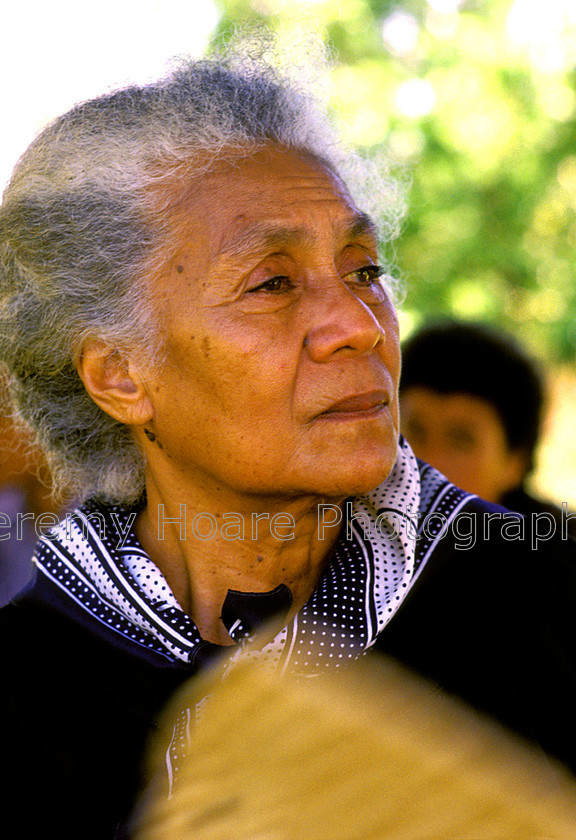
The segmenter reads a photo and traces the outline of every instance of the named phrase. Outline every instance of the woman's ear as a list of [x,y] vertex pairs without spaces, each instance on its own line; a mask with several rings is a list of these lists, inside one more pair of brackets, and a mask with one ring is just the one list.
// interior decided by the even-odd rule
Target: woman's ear
[[99,339],[88,339],[84,344],[76,364],[78,373],[92,399],[104,411],[117,420],[129,426],[138,426],[148,422],[153,418],[154,410],[144,380],[138,368],[129,357]]

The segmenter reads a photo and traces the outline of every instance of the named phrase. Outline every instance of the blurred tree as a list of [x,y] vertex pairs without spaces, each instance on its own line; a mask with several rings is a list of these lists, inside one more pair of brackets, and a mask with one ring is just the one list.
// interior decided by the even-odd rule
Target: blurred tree
[[367,151],[385,143],[411,176],[410,212],[396,250],[396,261],[407,287],[403,325],[405,332],[430,315],[442,313],[499,323],[521,338],[540,358],[551,361],[573,360],[576,343],[576,60],[576,2],[568,0],[440,0],[219,0],[222,16],[220,31],[225,38],[237,23],[265,19],[272,28],[290,25],[299,20],[323,33],[334,48],[337,60],[331,91],[331,104],[348,140]]

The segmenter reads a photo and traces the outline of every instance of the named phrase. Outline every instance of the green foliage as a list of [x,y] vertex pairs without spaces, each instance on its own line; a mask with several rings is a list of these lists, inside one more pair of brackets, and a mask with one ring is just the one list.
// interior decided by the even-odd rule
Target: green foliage
[[403,321],[406,330],[432,315],[447,314],[494,322],[518,335],[539,356],[548,361],[573,360],[576,341],[576,11],[571,0],[549,0],[541,6],[529,0],[402,0],[251,0],[220,0],[224,38],[235,24],[261,19],[275,29],[304,16],[333,45],[338,61],[333,80],[331,104],[347,140],[367,150],[384,143],[411,177],[410,213],[397,246],[397,263],[407,287]]

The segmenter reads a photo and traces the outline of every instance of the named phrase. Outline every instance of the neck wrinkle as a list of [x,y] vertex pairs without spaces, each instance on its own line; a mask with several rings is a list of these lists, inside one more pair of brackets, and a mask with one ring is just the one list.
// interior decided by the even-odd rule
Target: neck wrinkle
[[[159,501],[149,494],[148,503],[136,520],[135,529],[142,546],[163,574],[183,610],[192,618],[204,639],[220,644],[230,644],[231,640],[221,620],[222,606],[229,590],[254,593],[268,592],[280,585],[288,586],[293,596],[293,603],[287,621],[308,601],[326,568],[340,532],[340,525],[319,529],[319,502],[304,511],[301,501],[296,505],[288,503],[285,510],[257,511],[255,520],[237,513],[238,520],[232,521],[232,512],[200,516],[184,503],[177,505]],[[242,521],[244,527],[236,533],[233,528]],[[207,533],[200,530],[209,527],[213,533],[208,540]]]

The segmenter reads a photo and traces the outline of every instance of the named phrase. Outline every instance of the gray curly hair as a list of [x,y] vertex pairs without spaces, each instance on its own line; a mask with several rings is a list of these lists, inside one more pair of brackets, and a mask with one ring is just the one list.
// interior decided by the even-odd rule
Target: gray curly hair
[[22,157],[5,192],[0,214],[0,359],[9,375],[15,416],[31,428],[48,461],[56,488],[80,501],[90,496],[127,504],[139,498],[144,490],[144,461],[128,427],[111,418],[91,400],[74,367],[85,338],[97,335],[120,352],[137,346],[150,366],[157,364],[163,350],[154,324],[145,280],[165,265],[170,249],[171,194],[166,185],[178,178],[198,178],[215,161],[231,154],[248,155],[270,142],[305,150],[325,160],[348,181],[360,171],[374,207],[363,207],[377,216],[384,240],[395,234],[402,204],[398,186],[380,166],[361,164],[335,141],[324,109],[291,77],[250,49],[243,57],[237,51],[185,63],[161,81],[143,86],[132,86],[79,105],[47,127]]

